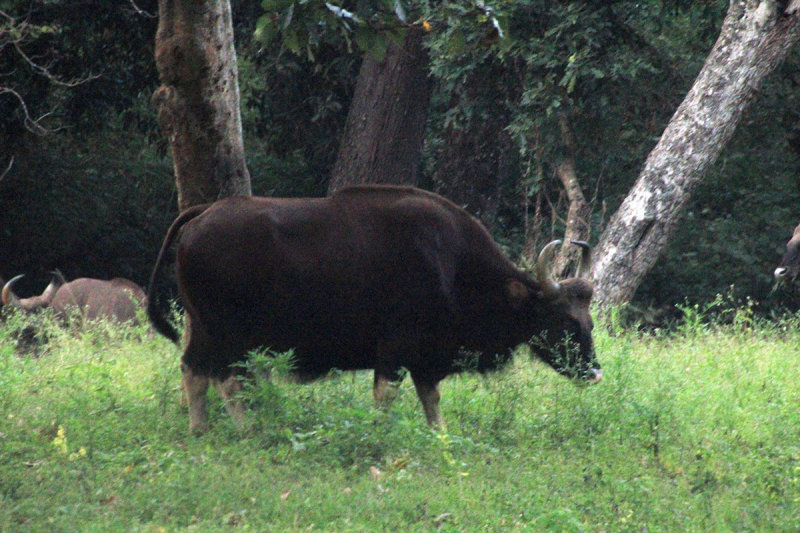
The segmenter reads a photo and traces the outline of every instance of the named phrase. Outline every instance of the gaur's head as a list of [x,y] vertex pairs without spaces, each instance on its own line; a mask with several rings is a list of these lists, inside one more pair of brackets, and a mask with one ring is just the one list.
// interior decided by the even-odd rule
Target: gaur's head
[[556,282],[552,277],[549,265],[554,251],[562,241],[553,241],[544,248],[538,258],[536,268],[540,292],[534,295],[523,283],[511,281],[506,285],[511,299],[515,299],[533,334],[529,344],[533,353],[562,375],[586,383],[594,384],[602,380],[603,374],[595,354],[592,337],[593,323],[590,313],[590,306],[593,293],[593,284],[585,277],[591,269],[591,249],[587,243],[580,241],[571,241],[582,248],[581,262],[576,277]]
[[787,244],[787,250],[781,262],[774,272],[775,279],[779,282],[791,282],[795,280],[800,272],[800,224],[795,229],[792,237]]
[[17,309],[25,313],[32,313],[48,307],[59,288],[65,283],[64,279],[60,272],[55,271],[50,283],[41,295],[28,298],[19,298],[14,292],[13,285],[25,275],[23,274],[16,276],[4,284],[1,295],[2,301],[4,307]]

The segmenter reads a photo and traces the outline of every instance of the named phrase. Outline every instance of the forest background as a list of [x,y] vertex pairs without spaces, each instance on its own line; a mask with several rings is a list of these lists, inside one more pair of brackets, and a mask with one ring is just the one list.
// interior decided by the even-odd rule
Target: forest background
[[[418,83],[433,83],[418,184],[452,198],[478,216],[515,260],[525,255],[526,237],[533,229],[543,242],[563,236],[567,203],[557,172],[567,144],[574,146],[575,171],[592,208],[591,231],[595,240],[633,184],[647,156],[695,78],[719,32],[728,1],[550,2],[507,0],[483,3],[443,2],[427,5],[426,34],[423,41],[431,57],[429,75]],[[177,213],[173,166],[150,99],[159,84],[153,51],[158,9],[155,0],[5,2],[0,9],[0,126],[0,277],[28,274],[18,293],[39,293],[55,267],[69,278],[123,276],[145,285],[165,231]],[[641,309],[670,310],[674,304],[711,302],[725,292],[733,303],[748,298],[758,313],[798,309],[797,295],[772,289],[772,275],[800,211],[800,111],[797,105],[800,59],[795,49],[765,83],[709,175],[699,185],[668,248],[635,294],[634,304]],[[238,58],[244,140],[254,195],[323,196],[328,188],[365,47],[380,55],[380,45],[322,35],[312,49],[302,41],[263,35],[265,8],[275,9],[277,2],[231,1]],[[565,116],[574,142],[565,142]]]

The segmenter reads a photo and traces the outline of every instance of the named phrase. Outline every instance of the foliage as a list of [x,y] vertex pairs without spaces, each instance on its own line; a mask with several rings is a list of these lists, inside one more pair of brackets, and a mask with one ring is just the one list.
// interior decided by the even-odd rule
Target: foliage
[[[257,3],[233,0],[245,142],[254,191],[264,195],[317,196],[325,193],[364,49],[378,54],[391,35],[399,39],[403,27],[414,24],[429,28],[427,39],[436,86],[425,144],[423,184],[441,189],[440,173],[446,157],[469,178],[485,160],[497,161],[484,188],[465,180],[459,187],[480,192],[495,209],[479,212],[503,246],[516,256],[524,245],[526,207],[540,195],[543,240],[562,236],[564,204],[554,171],[565,149],[557,118],[566,115],[575,135],[577,172],[587,198],[593,201],[592,243],[632,184],[642,164],[714,42],[728,2],[644,1],[585,2],[524,0],[421,2],[269,2],[263,7]],[[0,93],[0,247],[5,251],[0,275],[28,274],[20,288],[25,295],[41,290],[49,270],[58,266],[70,277],[124,275],[144,283],[175,210],[170,164],[149,99],[158,83],[152,52],[157,8],[155,0],[100,2],[12,0],[3,4],[0,20],[0,87],[12,88],[53,134],[43,138],[30,135],[17,97]],[[798,308],[797,296],[771,289],[771,274],[799,215],[797,77],[799,58],[795,52],[767,84],[707,181],[698,188],[689,211],[664,256],[638,291],[636,305],[657,308],[680,305],[686,297],[707,303],[733,284],[737,299],[753,298],[758,315]],[[44,76],[13,49],[9,36],[24,36],[21,49],[55,77]],[[463,142],[464,150],[446,150],[453,137],[475,135],[480,142]],[[58,84],[77,79],[87,79],[74,87]]]
[[[520,158],[515,187],[511,187],[510,208],[516,211],[520,190],[528,198],[543,190],[554,201],[560,188],[552,180],[564,147],[558,115],[569,117],[576,138],[578,171],[585,193],[590,197],[598,195],[615,207],[631,186],[640,166],[692,80],[684,72],[697,72],[712,40],[703,41],[706,48],[697,47],[698,36],[708,39],[708,29],[717,27],[723,13],[706,6],[689,8],[665,19],[659,2],[529,2],[498,2],[498,9],[506,13],[509,21],[508,39],[500,46],[487,46],[482,32],[470,24],[470,18],[441,16],[448,21],[445,29],[431,38],[432,72],[439,82],[441,95],[432,125],[432,134],[441,137],[448,128],[467,128],[469,124],[503,113],[508,116],[505,129],[518,147]],[[438,152],[429,155],[435,162]]]
[[797,350],[799,323],[795,316],[769,322],[759,319],[720,323],[701,315],[680,333],[643,335],[611,325],[596,328],[597,351],[606,373],[602,384],[581,389],[520,354],[508,370],[485,377],[465,374],[442,383],[442,408],[449,427],[438,433],[428,430],[409,379],[401,385],[395,405],[385,413],[372,407],[370,373],[339,374],[302,386],[278,377],[272,382],[255,382],[246,394],[258,400],[251,429],[238,434],[218,397],[212,394],[212,430],[201,438],[190,437],[179,385],[178,354],[172,345],[143,328],[95,327],[75,332],[51,331],[47,352],[37,359],[16,355],[5,328],[0,326],[0,522],[12,531],[70,530],[151,531],[240,529],[262,531],[468,530],[649,531],[787,531],[797,525],[800,493],[800,422],[796,408],[800,379],[798,365],[786,364]]
[[[254,190],[262,194],[289,196],[322,196],[327,188],[327,177],[336,157],[340,133],[344,126],[360,62],[357,56],[333,45],[318,50],[318,62],[311,62],[291,54],[279,54],[279,43],[261,46],[251,43],[240,48],[239,72],[243,126]],[[266,174],[274,177],[268,185],[259,188],[258,174]]]
[[28,274],[20,285],[23,294],[38,294],[44,286],[51,270],[59,267],[67,278],[94,277],[105,279],[120,275],[145,285],[162,238],[177,212],[173,202],[173,186],[170,179],[171,166],[168,161],[137,143],[138,139],[119,133],[107,133],[103,139],[95,138],[91,148],[64,137],[51,137],[39,140],[41,151],[18,156],[13,167],[0,184],[0,195],[5,205],[17,208],[0,210],[0,247],[9,252],[0,268],[7,277],[21,273]]
[[306,1],[286,0],[263,0],[262,5],[266,13],[259,19],[255,34],[256,39],[267,43],[280,37],[283,46],[298,55],[306,55],[311,61],[315,60],[317,49],[324,43],[341,39],[346,43],[348,51],[353,51],[353,42],[363,52],[370,53],[381,61],[391,43],[401,44],[409,26],[418,25],[431,32],[433,25],[441,23],[452,24],[459,18],[466,18],[473,27],[478,27],[487,43],[505,39],[508,24],[505,16],[488,2],[440,2],[396,0],[344,1],[339,5],[319,0]]
[[17,145],[20,132],[25,126],[37,132],[73,127],[73,135],[94,131],[109,111],[121,114],[126,129],[136,129],[152,136],[155,132],[150,110],[143,111],[135,105],[144,90],[153,85],[156,78],[152,48],[156,19],[147,13],[156,13],[156,0],[145,0],[137,3],[144,9],[136,10],[136,4],[125,0],[107,1],[62,0],[43,2],[28,0],[13,0],[3,4],[0,20],[0,86],[14,92],[0,93],[0,116],[4,117],[0,134],[0,141]]
[[[47,282],[50,270],[60,268],[69,279],[82,276],[105,278],[123,276],[145,285],[165,232],[177,213],[171,165],[156,125],[154,110],[149,100],[158,83],[151,49],[156,19],[133,11],[137,6],[144,13],[156,13],[155,2],[102,2],[89,18],[72,1],[15,3],[17,19],[59,28],[60,39],[28,43],[28,52],[42,58],[46,52],[56,55],[53,73],[90,73],[100,76],[73,87],[63,87],[7,61],[22,61],[4,52],[0,57],[6,76],[0,82],[20,88],[20,94],[29,100],[31,114],[57,108],[48,135],[30,135],[12,110],[0,118],[0,181],[0,247],[5,251],[0,272],[5,279],[20,273],[27,274],[20,284],[21,295],[38,294]],[[258,50],[242,46],[242,102],[252,183],[257,194],[319,196],[325,189],[321,168],[335,157],[335,133],[346,112],[346,88],[352,73],[352,60],[343,59],[339,70],[327,65],[314,79],[309,67],[285,60],[280,71]],[[253,25],[237,20],[237,32],[249,44]],[[308,89],[318,84],[320,97],[310,100]],[[307,139],[329,139],[328,145],[309,143]],[[326,103],[333,109],[327,115],[322,108]]]
[[403,26],[407,21],[407,12],[411,6],[404,0],[380,0],[372,2],[346,2],[341,6],[321,1],[263,0],[262,5],[266,13],[259,18],[255,38],[268,43],[280,35],[283,46],[298,55],[304,54],[313,62],[317,50],[323,42],[342,38],[346,44],[349,52],[354,41],[362,51],[372,52],[379,60],[384,56],[390,42],[401,43],[406,31]]

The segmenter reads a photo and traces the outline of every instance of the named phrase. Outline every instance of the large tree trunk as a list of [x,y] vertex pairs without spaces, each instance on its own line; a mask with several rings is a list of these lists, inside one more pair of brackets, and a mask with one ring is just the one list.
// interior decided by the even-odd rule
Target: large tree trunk
[[242,137],[239,101],[238,73],[229,0],[159,0],[159,24],[156,38],[155,57],[162,85],[155,93],[152,100],[158,112],[158,121],[170,143],[178,193],[178,204],[181,211],[193,205],[209,202],[225,196],[251,194],[250,176],[246,164]]
[[382,62],[367,54],[363,61],[337,159],[333,169],[329,186],[330,191],[349,184],[377,183],[416,184],[419,177],[420,157],[432,88],[432,82],[428,74],[428,54],[423,45],[424,30],[410,28],[401,47],[391,44]]
[[602,308],[629,302],[643,278],[651,269],[662,252],[694,189],[731,137],[740,118],[756,93],[763,79],[779,65],[800,36],[800,26],[794,0],[788,9],[786,3],[773,0],[733,0],[722,26],[720,35],[689,93],[672,118],[659,142],[649,156],[635,185],[609,223],[595,250],[592,276],[595,281],[595,301]]

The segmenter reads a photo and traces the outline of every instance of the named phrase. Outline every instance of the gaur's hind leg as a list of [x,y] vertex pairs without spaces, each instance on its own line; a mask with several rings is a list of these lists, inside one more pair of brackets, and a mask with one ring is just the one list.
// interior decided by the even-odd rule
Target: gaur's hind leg
[[416,351],[416,346],[407,340],[412,337],[399,335],[394,338],[383,340],[378,344],[376,361],[374,369],[374,376],[373,395],[377,406],[381,409],[388,409],[398,394],[398,387],[403,378],[401,367],[397,362],[410,352]]
[[207,394],[209,383],[208,377],[193,372],[189,366],[185,364],[181,364],[182,378],[182,388],[186,395],[189,412],[189,423],[190,431],[195,434],[200,434],[205,433],[208,429],[208,417]]
[[416,390],[424,411],[428,425],[434,429],[440,429],[444,428],[444,422],[439,409],[440,395],[438,388],[438,382],[434,382],[416,375],[412,371],[412,377]]
[[241,381],[236,375],[230,375],[226,380],[212,379],[213,385],[224,402],[225,407],[239,430],[243,429],[244,425],[244,420],[245,407],[241,400],[236,396],[243,388]]
[[[208,416],[207,393],[209,385],[209,378],[207,374],[201,373],[196,370],[209,355],[208,345],[200,330],[195,331],[195,328],[190,328],[187,343],[181,360],[182,382],[182,388],[188,404],[190,433],[201,434],[208,431]],[[191,321],[187,320],[187,327],[191,326]]]

